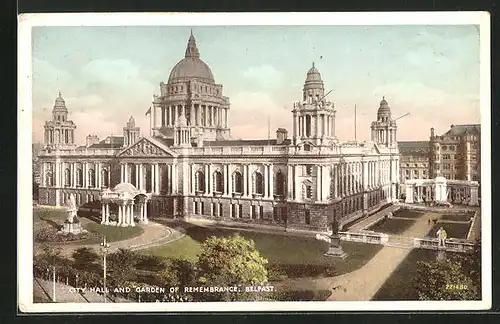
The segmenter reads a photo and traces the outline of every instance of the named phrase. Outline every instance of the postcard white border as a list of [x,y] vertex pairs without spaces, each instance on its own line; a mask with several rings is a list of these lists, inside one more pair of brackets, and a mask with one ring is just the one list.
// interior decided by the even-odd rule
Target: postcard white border
[[[61,312],[224,312],[250,312],[341,311],[399,311],[426,310],[442,311],[447,310],[481,310],[491,308],[492,299],[491,260],[491,205],[483,202],[491,202],[491,122],[490,109],[491,105],[490,60],[490,16],[488,12],[364,12],[360,13],[105,13],[61,14],[24,14],[19,16],[18,46],[18,189],[18,304],[21,311],[46,313]],[[97,303],[33,303],[33,284],[32,261],[33,252],[32,219],[32,148],[32,99],[31,70],[32,66],[31,35],[31,28],[37,26],[173,26],[263,25],[427,25],[451,25],[474,24],[480,26],[480,87],[481,133],[482,209],[482,301],[351,301],[286,302],[146,303],[101,304]]]

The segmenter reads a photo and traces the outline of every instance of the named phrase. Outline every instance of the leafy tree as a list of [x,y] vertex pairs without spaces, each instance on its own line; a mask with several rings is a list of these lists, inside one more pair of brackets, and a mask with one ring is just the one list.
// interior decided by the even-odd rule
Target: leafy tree
[[420,300],[471,300],[476,299],[478,295],[478,291],[472,280],[463,272],[461,263],[452,257],[452,259],[438,260],[429,262],[417,261],[417,274],[413,280],[413,284]]
[[162,285],[166,287],[183,286],[188,286],[192,285],[195,281],[195,264],[188,260],[178,259],[170,259],[165,263],[165,269],[158,272],[156,276],[158,280]]
[[109,254],[107,258],[108,262],[108,272],[111,285],[122,286],[127,281],[133,280],[137,276],[137,272],[135,266],[140,259],[137,253],[127,249],[120,248],[118,251]]
[[[253,285],[262,284],[267,282],[267,271],[265,267],[266,261],[255,248],[254,242],[237,234],[230,237],[209,237],[202,245],[198,260],[196,264],[198,281],[200,284],[210,286],[226,286]],[[228,293],[212,293],[202,296],[205,301],[216,300],[224,301],[245,300],[256,298],[257,294],[226,292]]]
[[88,271],[95,272],[101,271],[101,266],[100,264],[101,256],[99,256],[93,248],[83,247],[79,248],[73,252],[72,256],[74,260],[74,267],[79,270],[84,270]]
[[465,254],[461,262],[464,273],[469,277],[470,277],[474,284],[478,289],[481,287],[481,241],[479,240],[475,242],[474,247],[471,252]]

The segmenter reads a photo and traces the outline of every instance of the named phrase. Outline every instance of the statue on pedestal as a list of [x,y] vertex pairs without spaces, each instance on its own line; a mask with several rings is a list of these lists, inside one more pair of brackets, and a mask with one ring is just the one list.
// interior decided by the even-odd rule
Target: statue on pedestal
[[323,240],[329,243],[329,248],[325,255],[328,256],[338,257],[339,258],[344,259],[348,256],[347,255],[342,249],[340,239],[338,232],[339,223],[337,221],[333,221],[331,225],[332,230],[332,234],[328,236],[327,235],[317,234],[316,237],[319,240]]
[[77,208],[74,194],[71,194],[68,204],[67,213],[67,217],[63,225],[63,226],[59,232],[61,234],[78,234],[88,232],[82,228],[79,220],[77,216],[77,212],[78,208]]

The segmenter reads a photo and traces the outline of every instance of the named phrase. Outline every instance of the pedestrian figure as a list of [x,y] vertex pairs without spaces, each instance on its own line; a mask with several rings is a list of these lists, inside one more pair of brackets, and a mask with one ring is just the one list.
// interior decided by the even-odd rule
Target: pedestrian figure
[[438,246],[442,246],[445,247],[445,242],[447,237],[447,233],[446,232],[443,228],[444,227],[440,227],[440,229],[436,232],[439,241]]

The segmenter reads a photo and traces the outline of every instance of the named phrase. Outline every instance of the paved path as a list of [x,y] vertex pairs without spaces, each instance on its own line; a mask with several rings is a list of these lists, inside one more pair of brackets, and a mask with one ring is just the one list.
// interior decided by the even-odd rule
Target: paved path
[[396,208],[398,206],[394,205],[392,205],[371,215],[354,224],[347,229],[347,231],[352,232],[359,232],[369,226],[373,223],[387,215],[389,212],[393,212]]
[[[109,251],[112,252],[116,251],[121,248],[125,248],[135,250],[145,249],[160,244],[168,242],[169,239],[172,234],[172,230],[164,225],[150,221],[148,224],[137,224],[145,230],[141,235],[125,240],[110,243],[110,247]],[[64,244],[66,245],[61,244],[61,256],[71,257],[74,250],[83,247],[87,247],[99,250],[101,245],[97,244]],[[35,253],[42,253],[41,249],[35,249]]]
[[[304,279],[288,280],[284,283],[279,285],[280,289],[291,290],[334,289],[332,294],[327,300],[346,301],[368,301],[372,298],[403,260],[410,253],[411,249],[385,246],[369,261],[361,268],[352,272],[340,276],[315,279]],[[438,215],[431,213],[426,213],[421,217],[407,230],[401,235],[407,237],[420,237],[426,234],[432,225],[428,225],[428,220]]]

